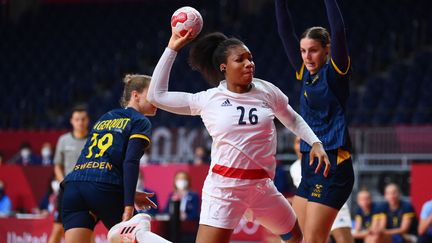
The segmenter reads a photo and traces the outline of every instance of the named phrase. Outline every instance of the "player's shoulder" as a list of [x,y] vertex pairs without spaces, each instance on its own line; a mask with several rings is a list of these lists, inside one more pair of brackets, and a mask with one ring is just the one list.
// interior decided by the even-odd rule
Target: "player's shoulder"
[[402,200],[400,202],[401,208],[402,208],[406,210],[414,210],[413,207],[413,206],[410,202]]
[[254,78],[252,82],[253,85],[255,90],[266,94],[276,95],[281,93],[280,89],[274,84],[268,81],[262,79],[256,78]]

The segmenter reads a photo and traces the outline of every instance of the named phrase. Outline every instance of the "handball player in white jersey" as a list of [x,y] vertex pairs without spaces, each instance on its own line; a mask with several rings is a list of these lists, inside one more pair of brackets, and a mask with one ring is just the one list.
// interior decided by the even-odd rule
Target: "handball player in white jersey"
[[276,189],[272,180],[275,174],[276,132],[274,118],[280,119],[281,123],[313,147],[310,153],[311,158],[318,158],[319,167],[325,166],[327,174],[329,167],[328,158],[320,141],[305,122],[288,104],[288,98],[275,86],[269,82],[254,78],[255,65],[251,53],[245,44],[236,38],[228,38],[221,33],[211,33],[197,41],[189,53],[189,62],[192,68],[198,70],[206,79],[217,87],[193,94],[184,92],[167,92],[170,72],[178,51],[193,39],[190,31],[183,37],[173,34],[154,71],[147,98],[156,107],[176,114],[200,116],[213,140],[211,152],[211,166],[203,187],[200,221],[196,243],[228,243],[233,230],[247,210],[262,225],[282,238],[286,242],[303,242],[303,238],[293,210],[282,194]]
[[[339,211],[331,227],[331,231],[330,233],[333,237],[337,243],[350,243],[354,242],[353,235],[352,237],[351,231],[352,227],[351,222],[352,222],[350,212],[346,202]],[[294,140],[294,150],[298,158],[290,167],[290,174],[292,178],[294,184],[297,188],[301,181],[302,176],[301,173],[301,157],[302,155],[300,151],[300,137],[296,136]]]

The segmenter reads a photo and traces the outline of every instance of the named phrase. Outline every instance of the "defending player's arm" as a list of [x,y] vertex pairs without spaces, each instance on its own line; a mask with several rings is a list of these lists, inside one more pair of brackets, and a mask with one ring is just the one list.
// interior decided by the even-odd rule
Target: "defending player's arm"
[[346,39],[345,29],[342,15],[337,4],[336,0],[325,0],[326,9],[331,31],[331,53],[332,63],[340,74],[346,74],[348,70],[350,65],[349,61],[348,50]]
[[148,101],[157,107],[170,112],[183,115],[191,115],[192,113],[190,108],[189,101],[192,97],[192,94],[183,92],[168,92],[168,87],[170,72],[178,51],[187,43],[192,39],[188,39],[190,35],[190,31],[183,37],[177,36],[173,33],[167,48],[165,50],[157,64],[153,73],[147,96]]
[[302,66],[302,60],[301,55],[299,51],[299,41],[295,33],[294,27],[292,23],[292,18],[290,13],[287,7],[286,0],[276,0],[275,2],[276,16],[278,28],[278,32],[283,44],[284,49],[291,64],[297,73],[300,73]]
[[[123,165],[124,199],[124,206],[123,221],[130,219],[133,216],[135,200],[135,194],[136,186],[138,178],[139,170],[139,161],[143,154],[145,148],[150,144],[149,140],[140,137],[136,137],[130,139],[128,143],[125,159]],[[154,206],[154,204],[149,200],[149,206]]]

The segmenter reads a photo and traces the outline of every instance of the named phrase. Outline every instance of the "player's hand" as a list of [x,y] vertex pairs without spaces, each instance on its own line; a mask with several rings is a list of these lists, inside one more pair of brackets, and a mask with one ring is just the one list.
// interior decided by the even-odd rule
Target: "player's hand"
[[185,36],[183,36],[183,37],[177,34],[172,30],[172,34],[167,47],[175,51],[178,51],[187,44],[193,40],[196,37],[192,36],[192,29],[189,29],[189,30]]
[[132,218],[132,217],[134,213],[134,207],[132,206],[125,206],[124,211],[122,217],[122,222],[126,221]]
[[323,163],[325,164],[325,168],[323,173],[324,177],[327,177],[328,174],[330,169],[330,163],[327,155],[323,147],[322,143],[318,142],[317,142],[312,145],[312,148],[310,152],[310,158],[309,165],[312,166],[314,162],[314,160],[315,156],[318,160],[318,164],[315,170],[315,174],[316,172],[317,174],[323,165]]
[[145,210],[147,210],[151,208],[157,208],[157,205],[152,201],[148,198],[154,196],[154,193],[149,193],[136,191],[135,196],[135,205],[136,205],[138,209]]

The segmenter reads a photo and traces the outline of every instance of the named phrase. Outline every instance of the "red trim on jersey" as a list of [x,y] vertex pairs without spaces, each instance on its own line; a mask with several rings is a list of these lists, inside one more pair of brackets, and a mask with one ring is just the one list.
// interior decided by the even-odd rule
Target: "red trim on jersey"
[[221,175],[225,177],[241,179],[261,179],[270,178],[270,177],[264,169],[248,169],[234,168],[221,165],[215,164],[212,169],[212,172]]

